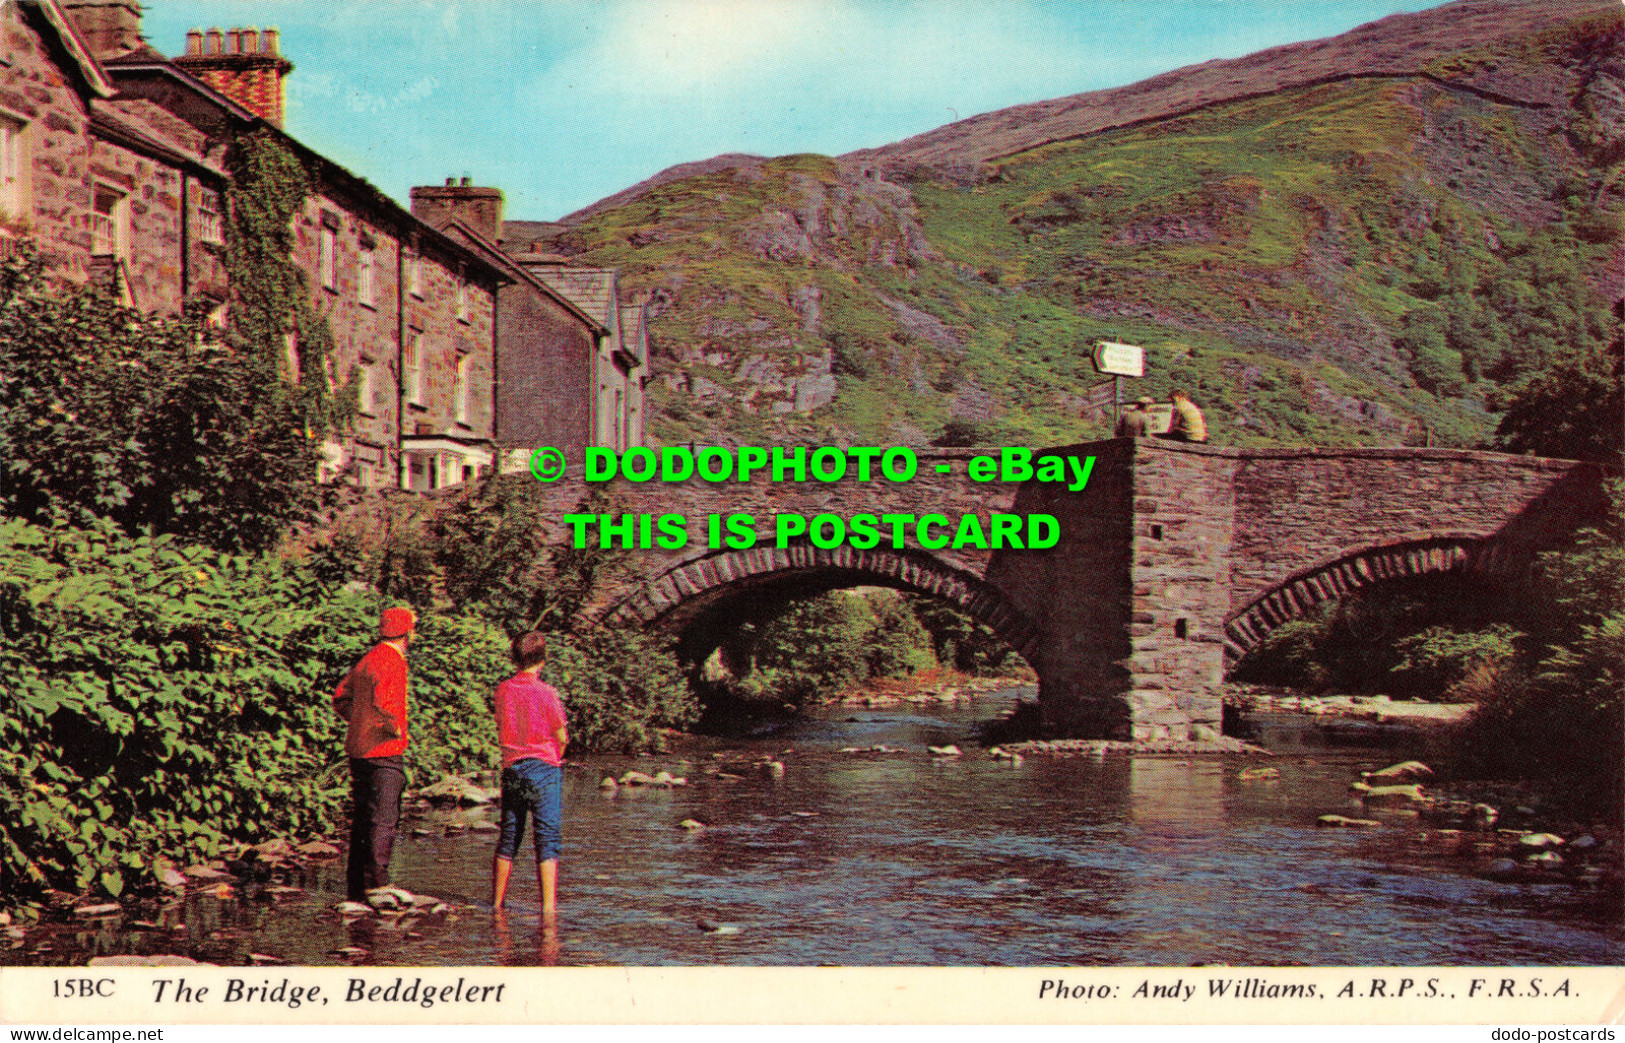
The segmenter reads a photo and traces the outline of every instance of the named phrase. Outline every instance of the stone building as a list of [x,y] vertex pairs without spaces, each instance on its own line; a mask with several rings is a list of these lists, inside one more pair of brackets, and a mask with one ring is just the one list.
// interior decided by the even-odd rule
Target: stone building
[[577,458],[586,446],[607,446],[618,450],[644,443],[643,387],[647,372],[647,326],[644,306],[622,301],[616,270],[576,265],[531,241],[516,242],[503,219],[503,197],[498,189],[472,185],[467,178],[440,186],[420,186],[411,190],[413,213],[486,253],[512,277],[499,293],[500,378],[497,389],[498,442],[512,450],[505,466],[522,467],[530,448],[552,445]]
[[230,152],[248,134],[267,132],[301,159],[316,186],[295,221],[294,261],[305,274],[315,307],[327,318],[335,342],[329,373],[308,373],[290,333],[284,375],[295,381],[317,379],[356,386],[361,410],[353,427],[324,447],[323,477],[424,491],[467,481],[495,463],[498,288],[516,277],[484,250],[418,219],[369,183],[284,133],[282,79],[293,67],[280,53],[276,30],[216,29],[188,34],[185,53],[172,61],[142,40],[139,4],[131,0],[0,0],[0,240],[27,234],[38,241],[52,273],[67,282],[101,281],[133,307],[175,313],[188,301],[204,300],[228,323],[230,292],[224,262]]
[[54,0],[4,0],[0,10],[0,240],[11,241],[25,235],[35,240],[52,275],[65,283],[99,282],[131,305],[147,311],[175,313],[193,296],[225,299],[224,270],[220,260],[222,202],[228,179],[221,147],[159,105],[142,98],[125,96],[99,59],[98,49],[110,54],[138,39],[139,13],[135,3],[59,3]]

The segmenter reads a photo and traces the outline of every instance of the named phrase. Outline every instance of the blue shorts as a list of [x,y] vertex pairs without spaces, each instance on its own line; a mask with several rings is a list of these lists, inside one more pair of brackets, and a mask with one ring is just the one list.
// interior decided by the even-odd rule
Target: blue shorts
[[523,836],[527,812],[533,824],[535,848],[538,862],[558,859],[561,851],[562,799],[562,768],[530,757],[503,769],[501,777],[501,832],[496,856],[511,861],[515,856]]

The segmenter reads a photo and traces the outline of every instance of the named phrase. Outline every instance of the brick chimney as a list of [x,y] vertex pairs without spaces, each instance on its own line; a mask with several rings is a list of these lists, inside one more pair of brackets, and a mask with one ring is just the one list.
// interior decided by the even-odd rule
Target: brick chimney
[[193,28],[187,35],[186,53],[173,59],[175,64],[262,118],[280,127],[284,119],[283,79],[294,66],[279,54],[279,33],[277,29],[235,28],[225,31],[212,27],[206,33]]
[[495,242],[499,241],[502,227],[503,195],[499,189],[473,186],[469,177],[463,177],[460,182],[454,178],[447,178],[444,186],[414,186],[410,193],[412,214],[431,226],[441,228],[454,219],[460,220],[478,233]]
[[142,6],[137,0],[66,0],[61,5],[84,37],[94,57],[100,61],[119,57],[137,48],[142,42],[141,32]]

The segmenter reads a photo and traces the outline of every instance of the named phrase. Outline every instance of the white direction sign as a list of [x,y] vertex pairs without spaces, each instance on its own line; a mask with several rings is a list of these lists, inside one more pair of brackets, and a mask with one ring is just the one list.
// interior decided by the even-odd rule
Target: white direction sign
[[1098,371],[1105,373],[1124,376],[1141,377],[1144,373],[1144,348],[1137,346],[1101,340],[1097,345],[1094,357],[1094,361]]

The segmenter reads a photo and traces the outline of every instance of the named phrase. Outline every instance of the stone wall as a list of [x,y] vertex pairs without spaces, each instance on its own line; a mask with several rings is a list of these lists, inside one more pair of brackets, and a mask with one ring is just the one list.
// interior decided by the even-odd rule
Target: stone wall
[[[468,283],[464,318],[457,317],[457,284],[464,279],[458,260],[434,251],[420,257],[419,294],[409,291],[402,281],[402,244],[390,230],[329,193],[310,196],[296,220],[295,262],[305,274],[316,306],[327,318],[334,342],[331,379],[341,385],[367,371],[371,378],[363,381],[364,397],[353,430],[340,439],[334,469],[357,468],[363,486],[395,485],[398,479],[397,433],[446,435],[470,439],[491,439],[494,420],[493,383],[494,290],[489,284]],[[419,337],[420,394],[406,405],[404,420],[400,415],[403,346],[416,333]],[[335,286],[325,286],[320,261],[320,242],[325,222],[336,233]],[[458,421],[454,399],[458,359],[467,355],[468,408],[465,421]],[[362,252],[372,253],[372,287],[370,298],[362,293]]]
[[1203,726],[1219,731],[1222,716],[1223,636],[1231,601],[1231,558],[1236,507],[1234,487],[1236,460],[1230,456],[1179,452],[1179,443],[1141,440],[1135,441],[1130,580],[1133,588],[1129,617],[1128,698],[1132,712],[1132,739],[1183,738],[1188,727]]
[[591,386],[596,337],[578,317],[523,283],[499,291],[499,371],[497,437],[504,445],[531,448],[553,446],[579,461],[582,450],[592,443],[591,397],[585,391]]
[[90,275],[89,178],[88,113],[84,102],[47,47],[34,11],[13,3],[0,3],[0,47],[7,61],[0,65],[0,116],[21,129],[23,154],[30,173],[24,201],[25,213],[4,215],[11,228],[25,227],[39,243],[49,270],[64,281],[84,283]]
[[178,313],[182,304],[182,176],[180,171],[104,140],[91,140],[89,170],[93,190],[95,185],[108,186],[124,196],[121,236],[127,237],[122,252],[122,261],[134,307],[145,312]]

